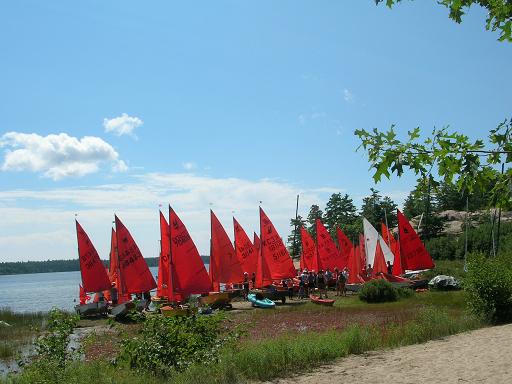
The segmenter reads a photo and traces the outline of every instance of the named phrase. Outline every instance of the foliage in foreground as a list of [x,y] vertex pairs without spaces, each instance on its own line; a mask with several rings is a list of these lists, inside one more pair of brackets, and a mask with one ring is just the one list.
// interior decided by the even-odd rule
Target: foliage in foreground
[[494,258],[488,258],[481,254],[472,254],[468,259],[468,271],[465,280],[464,287],[467,294],[469,307],[475,313],[484,317],[489,321],[493,323],[512,322],[512,252],[502,253],[498,256]]
[[360,290],[359,295],[360,300],[369,303],[375,303],[390,302],[395,301],[399,299],[399,294],[397,289],[393,287],[393,285],[387,281],[382,279],[377,279],[364,283]]
[[127,337],[122,341],[119,362],[127,364],[131,369],[163,376],[167,376],[174,371],[182,371],[186,369],[192,364],[198,362],[209,364],[218,360],[219,350],[227,343],[238,336],[235,331],[223,333],[222,324],[224,316],[218,314],[213,316],[185,317],[173,317],[153,316],[146,319],[137,337]]
[[[417,343],[476,328],[482,325],[477,319],[460,314],[456,316],[451,315],[445,310],[432,307],[421,311],[414,321],[403,323],[395,323],[382,326],[352,326],[342,331],[314,332],[287,335],[262,341],[242,342],[232,346],[227,346],[220,350],[218,361],[207,366],[198,361],[182,372],[174,371],[167,377],[127,369],[104,362],[82,363],[75,361],[69,363],[58,377],[61,382],[96,384],[111,383],[149,384],[169,382],[178,383],[196,383],[200,382],[219,383],[234,383],[258,380],[268,380],[298,372],[302,367],[306,369],[326,363],[333,359],[376,349],[394,347]],[[55,383],[53,372],[38,370],[36,366],[31,366],[20,375],[12,377],[7,381],[11,384],[40,383]]]

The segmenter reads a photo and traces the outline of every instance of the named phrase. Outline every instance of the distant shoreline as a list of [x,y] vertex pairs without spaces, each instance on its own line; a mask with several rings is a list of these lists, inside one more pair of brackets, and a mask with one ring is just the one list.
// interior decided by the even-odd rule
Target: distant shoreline
[[[80,271],[79,260],[77,259],[71,259],[69,260],[58,260],[36,261],[8,262],[0,262],[0,275],[14,275],[23,274],[46,273],[78,271]],[[158,257],[149,257],[145,259],[149,267],[158,267]],[[204,263],[209,263],[209,256],[205,256],[201,256]],[[108,267],[108,260],[102,260],[105,266]]]

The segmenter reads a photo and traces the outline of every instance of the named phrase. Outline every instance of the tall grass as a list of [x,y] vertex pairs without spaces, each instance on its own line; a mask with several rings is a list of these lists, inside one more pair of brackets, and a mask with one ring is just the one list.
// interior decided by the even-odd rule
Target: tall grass
[[195,384],[199,382],[220,383],[239,383],[257,380],[268,380],[300,372],[330,362],[334,359],[371,350],[390,348],[418,343],[477,328],[483,325],[478,319],[466,314],[452,315],[449,311],[431,306],[420,310],[417,317],[412,321],[375,326],[351,326],[341,331],[313,332],[302,334],[281,336],[277,338],[260,341],[246,341],[224,350],[219,363],[207,365],[201,364],[192,365],[187,371],[173,374],[169,377],[148,376],[131,371],[125,367],[115,367],[105,362],[81,363],[75,362],[66,367],[61,373],[29,367],[22,375],[9,377],[5,382],[11,384],[66,382],[104,384],[102,383],[157,384],[167,382],[186,384]]
[[33,313],[16,313],[7,308],[2,308],[0,311],[0,320],[8,325],[0,325],[0,359],[9,359],[13,357],[24,348],[29,345],[40,330],[44,325],[46,317],[46,314],[41,312]]

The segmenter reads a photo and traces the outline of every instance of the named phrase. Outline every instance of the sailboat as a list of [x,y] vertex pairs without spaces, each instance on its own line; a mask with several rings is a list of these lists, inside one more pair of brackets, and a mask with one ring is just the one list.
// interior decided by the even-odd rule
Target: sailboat
[[[78,249],[80,268],[82,280],[81,288],[80,292],[81,296],[81,303],[83,297],[88,293],[93,293],[102,292],[111,288],[111,284],[102,262],[96,250],[89,237],[77,220],[75,220],[76,226]],[[80,304],[75,306],[75,312],[81,316],[85,316],[102,314],[106,314],[107,310],[107,302],[103,300],[95,302]]]
[[[258,249],[256,243],[251,242],[251,241],[243,227],[239,223],[233,216],[234,240],[234,246],[236,255],[241,265],[242,271],[246,273],[251,277],[253,273],[256,273],[257,266],[258,260]],[[256,233],[254,233],[254,239],[259,241],[257,237]]]
[[[117,246],[114,250],[114,264],[117,271],[118,281],[116,285],[118,292],[118,304],[112,307],[111,314],[117,317],[124,315],[132,308],[134,307],[134,303],[130,300],[132,294],[141,294],[153,290],[157,285],[134,239],[128,230],[116,215],[115,218],[115,242]],[[145,300],[141,300],[137,309],[141,310],[149,304]]]
[[313,239],[309,233],[303,225],[301,228],[301,238],[302,250],[300,258],[300,266],[301,270],[307,269],[309,271],[318,271],[320,268],[319,264],[317,248]]
[[169,270],[170,249],[169,230],[169,226],[163,213],[160,210],[159,214],[160,228],[160,252],[159,257],[157,287],[156,296],[152,296],[152,301],[156,303],[164,303],[168,301],[168,292]]
[[174,316],[180,314],[185,314],[189,312],[178,308],[178,305],[186,300],[192,294],[206,294],[212,291],[212,284],[204,264],[196,247],[186,227],[171,206],[169,206],[169,241],[170,243],[168,285],[168,300],[172,304],[161,308],[161,312],[166,316]]
[[319,269],[323,269],[325,272],[328,268],[332,272],[336,268],[341,271],[347,264],[343,265],[340,255],[335,243],[330,234],[319,218],[317,218],[315,223],[316,227],[316,237],[317,251],[319,259]]
[[403,270],[417,271],[420,270],[431,269],[435,267],[433,260],[416,232],[410,224],[408,220],[399,209],[397,211],[399,234],[400,251]]
[[213,286],[213,291],[220,292],[220,283],[227,284],[238,284],[243,282],[244,277],[241,264],[236,254],[235,249],[224,228],[212,210],[210,211],[211,221],[211,247],[209,268],[210,270],[210,276]]

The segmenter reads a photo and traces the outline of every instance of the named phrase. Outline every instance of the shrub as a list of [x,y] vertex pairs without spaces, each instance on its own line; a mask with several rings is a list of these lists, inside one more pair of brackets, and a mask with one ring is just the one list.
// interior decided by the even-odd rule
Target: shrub
[[512,253],[503,253],[494,258],[488,258],[484,255],[480,253],[476,254],[471,254],[468,258],[468,270],[465,281],[465,288],[468,298],[468,305],[473,312],[484,317],[492,323],[502,323],[512,321]]
[[218,351],[228,342],[236,338],[237,334],[235,330],[222,335],[221,323],[224,317],[219,314],[212,316],[186,317],[175,317],[151,316],[143,324],[138,336],[123,339],[121,343],[121,351],[119,357],[119,361],[127,363],[132,369],[158,375],[167,376],[174,371],[182,371],[188,368],[193,363],[207,364],[218,360]]
[[394,288],[392,284],[382,279],[376,279],[368,282],[363,285],[359,293],[360,300],[370,303],[389,302],[398,300],[399,296],[398,290]]
[[454,260],[457,256],[457,248],[458,246],[457,237],[451,236],[444,236],[430,239],[425,242],[425,246],[427,250],[430,254],[434,260]]

